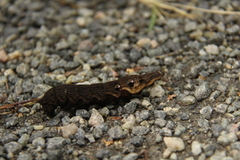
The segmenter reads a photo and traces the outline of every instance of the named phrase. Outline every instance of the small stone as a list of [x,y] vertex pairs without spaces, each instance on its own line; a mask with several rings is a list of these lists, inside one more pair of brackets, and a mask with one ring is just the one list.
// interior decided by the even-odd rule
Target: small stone
[[9,58],[7,54],[4,49],[0,49],[0,62],[4,62],[3,63],[7,62]]
[[32,127],[36,130],[41,130],[45,127],[42,125],[35,125]]
[[109,149],[105,148],[101,149],[100,149],[96,151],[96,153],[95,157],[98,159],[108,159],[113,153],[114,152]]
[[142,126],[134,126],[132,129],[132,133],[135,135],[140,136],[145,135],[150,131],[148,127]]
[[191,150],[194,156],[199,156],[197,155],[201,154],[202,150],[201,148],[201,144],[197,141],[193,141],[191,145]]
[[209,44],[211,45],[204,46],[204,50],[205,49],[207,53],[214,55],[218,55],[219,54],[219,50],[218,46],[214,44]]
[[193,96],[189,95],[185,97],[180,101],[185,105],[190,105],[195,103],[196,102],[196,98]]
[[149,57],[145,56],[141,58],[136,62],[140,65],[143,66],[148,66],[150,64],[150,60],[151,60]]
[[2,137],[1,138],[0,142],[4,143],[2,144],[8,143],[12,141],[14,141],[18,140],[18,138],[15,134],[9,133],[11,134],[8,134]]
[[122,120],[125,122],[122,126],[123,129],[127,129],[127,130],[132,128],[134,125],[136,120],[135,119],[134,115],[129,115],[131,116],[128,116],[126,120]]
[[135,147],[139,147],[142,146],[144,138],[143,140],[143,137],[139,136],[134,136],[134,137],[130,139],[130,143],[134,145]]
[[226,113],[227,109],[228,109],[228,105],[224,104],[218,104],[214,109],[215,111],[222,114]]
[[78,128],[76,135],[75,135],[77,139],[84,139],[85,135],[85,131],[81,128]]
[[92,132],[94,137],[96,138],[100,138],[103,134],[102,130],[99,128],[94,128]]
[[235,133],[234,132],[230,132],[230,133],[225,134],[218,137],[217,142],[222,145],[225,146],[233,142],[237,141],[238,138],[237,137]]
[[22,145],[23,146],[27,145],[27,144],[29,140],[29,135],[27,134],[23,134],[19,140],[18,139],[18,143]]
[[4,143],[4,148],[8,151],[6,152],[16,154],[19,153],[21,151],[22,147],[19,143],[13,141],[5,144]]
[[89,122],[88,120],[89,125],[97,127],[95,126],[97,126],[104,122],[104,120],[102,116],[97,110],[93,108],[92,111],[91,118],[90,116]]
[[23,75],[27,74],[28,73],[30,68],[28,64],[22,63],[21,64],[17,66],[16,71],[18,74]]
[[61,149],[64,145],[66,142],[66,140],[64,138],[60,137],[56,137],[52,138],[49,138],[47,144],[47,149]]
[[26,107],[21,107],[18,111],[18,112],[23,113],[29,113],[31,111]]
[[214,152],[216,148],[216,145],[214,144],[209,144],[205,146],[204,145],[203,149],[205,153],[205,154],[207,157],[211,156]]
[[77,125],[73,123],[66,125],[62,127],[61,128],[63,137],[66,138],[67,138],[72,135],[76,133],[77,133],[78,129]]
[[162,127],[166,126],[167,121],[163,119],[159,118],[157,118],[154,123],[155,125],[162,128]]
[[224,128],[220,125],[218,124],[214,124],[211,126],[211,130],[213,134],[213,136],[218,137],[223,129]]
[[136,109],[139,104],[137,102],[133,101],[130,102],[124,105],[124,111],[129,114],[130,114],[134,113]]
[[6,128],[12,127],[13,126],[17,124],[18,122],[18,118],[14,116],[8,118],[6,118],[5,121]]
[[240,142],[238,140],[237,142],[233,142],[231,145],[232,150],[233,149],[237,149],[236,150],[240,151]]
[[39,137],[37,138],[32,141],[32,145],[36,148],[40,147],[43,148],[45,147],[45,139],[41,137]]
[[141,122],[148,119],[150,116],[150,114],[148,110],[142,110],[141,112],[137,111],[135,114],[136,116],[136,120],[137,122]]
[[85,138],[87,138],[90,143],[94,143],[95,142],[95,138],[94,138],[93,134],[87,134],[86,133]]
[[203,118],[208,119],[212,118],[211,117],[212,112],[213,110],[211,106],[205,106],[207,107],[203,107],[200,111],[201,115],[202,113]]
[[114,139],[122,139],[126,136],[125,135],[122,128],[121,127],[117,125],[118,126],[115,126],[109,129],[108,133],[111,138]]
[[20,153],[18,157],[17,156],[17,160],[32,160],[33,159],[31,155],[24,153]]
[[47,121],[46,126],[50,127],[51,126],[56,126],[60,123],[61,119],[56,117],[54,118],[53,118]]
[[235,24],[237,25],[230,26],[232,27],[227,28],[227,32],[230,34],[234,34],[239,32],[240,28],[239,25]]
[[153,97],[159,97],[160,98],[164,96],[165,94],[165,90],[159,85],[155,85],[151,88],[150,92],[150,96]]
[[196,22],[188,22],[185,24],[184,31],[187,32],[188,32],[196,30],[197,26]]
[[169,150],[174,151],[181,151],[185,149],[185,147],[184,143],[182,139],[177,137],[164,137],[164,142]]
[[138,154],[136,153],[129,153],[128,155],[124,156],[122,160],[137,160],[138,158]]
[[148,38],[142,38],[137,41],[137,46],[141,47],[148,43],[150,43],[152,41]]
[[60,149],[58,150],[47,150],[47,159],[52,160],[59,160],[63,158],[63,155],[61,154],[63,154],[61,150]]
[[203,82],[200,86],[197,87],[194,93],[194,95],[198,101],[200,101],[206,98],[210,95],[211,91],[211,90],[208,83],[207,82]]
[[154,110],[154,114],[155,118],[165,119],[166,115],[166,112],[164,111],[158,110]]
[[175,129],[174,136],[179,136],[186,131],[186,127],[185,127],[181,125],[179,123]]

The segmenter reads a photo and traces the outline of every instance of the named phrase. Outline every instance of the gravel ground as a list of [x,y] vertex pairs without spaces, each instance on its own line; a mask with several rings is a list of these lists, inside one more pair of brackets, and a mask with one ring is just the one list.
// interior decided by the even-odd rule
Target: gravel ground
[[[75,159],[88,160],[92,159],[117,160],[151,159],[224,160],[240,159],[240,37],[240,16],[234,15],[223,15],[202,14],[202,20],[190,20],[186,18],[166,18],[162,20],[158,19],[156,25],[152,31],[148,31],[148,27],[151,11],[143,5],[134,0],[91,1],[63,0],[42,1],[38,0],[0,0],[0,91],[0,105],[39,97],[51,87],[61,84],[82,82],[93,83],[110,81],[129,74],[135,71],[139,74],[147,73],[156,70],[160,70],[165,73],[164,78],[134,97],[129,101],[121,101],[94,109],[93,105],[86,109],[77,109],[73,116],[67,112],[59,111],[55,117],[50,118],[45,115],[38,103],[32,106],[19,108],[14,113],[0,115],[0,160],[9,159],[25,160],[38,159]],[[196,6],[210,8],[240,11],[240,0],[230,0],[210,1],[194,1]]]

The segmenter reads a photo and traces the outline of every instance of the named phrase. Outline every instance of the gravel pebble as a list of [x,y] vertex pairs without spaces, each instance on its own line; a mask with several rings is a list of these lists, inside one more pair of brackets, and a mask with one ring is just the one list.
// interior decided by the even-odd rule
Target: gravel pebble
[[138,158],[138,154],[136,153],[130,153],[122,158],[124,159],[122,160],[137,160]]
[[60,137],[55,137],[53,138],[49,138],[47,142],[47,149],[51,149],[49,150],[54,149],[59,149],[63,147],[66,142],[66,140],[64,138]]
[[92,113],[90,118],[88,122],[89,124],[89,125],[97,127],[95,126],[97,126],[104,122],[104,120],[102,116],[96,109],[92,109]]
[[194,95],[198,101],[200,101],[206,98],[210,95],[211,91],[211,90],[208,83],[206,82],[204,82],[200,84],[196,89],[194,93]]
[[160,98],[164,96],[165,94],[165,90],[159,85],[155,85],[151,88],[150,92],[150,96],[153,97],[159,97]]
[[197,141],[193,141],[191,145],[191,150],[193,155],[196,156],[200,154],[201,154],[202,150],[201,148],[201,144]]
[[62,127],[61,126],[62,132],[62,134],[64,138],[68,138],[70,136],[74,134],[78,131],[78,128],[76,124],[72,123],[70,124],[68,124]]
[[20,138],[19,140],[18,138],[18,143],[22,145],[23,147],[26,146],[29,140],[30,136],[27,134],[23,134]]
[[189,95],[181,99],[181,102],[185,105],[190,105],[195,103],[196,102],[196,98],[193,96]]
[[135,135],[140,136],[145,135],[150,131],[148,127],[142,126],[134,126],[132,129],[132,133]]
[[36,148],[41,147],[41,148],[45,147],[45,139],[41,137],[39,137],[37,138],[32,141],[32,145]]
[[164,142],[169,150],[174,151],[181,151],[185,149],[185,147],[184,143],[182,139],[177,137],[164,137]]
[[19,153],[21,151],[22,147],[19,143],[13,141],[5,144],[4,143],[4,148],[8,151],[6,152],[16,154]]
[[111,127],[108,132],[109,136],[113,139],[123,139],[125,136],[125,134],[123,130],[120,126],[116,125],[118,126]]
[[223,135],[220,135],[217,140],[218,143],[225,146],[231,143],[231,142],[235,142],[237,139],[237,137],[235,133],[233,132],[228,133]]
[[33,159],[31,155],[23,153],[20,153],[18,157],[17,156],[17,160],[32,160]]

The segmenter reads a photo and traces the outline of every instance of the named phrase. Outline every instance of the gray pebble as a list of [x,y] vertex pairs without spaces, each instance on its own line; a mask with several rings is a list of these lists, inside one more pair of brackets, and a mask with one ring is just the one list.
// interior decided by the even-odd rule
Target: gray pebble
[[165,90],[159,85],[155,85],[151,88],[150,92],[150,96],[153,97],[159,97],[160,98],[164,96],[165,94]]
[[41,137],[39,137],[37,138],[32,141],[32,145],[36,148],[40,147],[43,148],[45,147],[45,139]]
[[27,74],[28,73],[30,68],[28,64],[22,63],[18,65],[16,69],[17,73],[23,76]]
[[179,136],[186,131],[186,127],[185,127],[180,124],[179,123],[175,129],[174,134],[174,136]]
[[165,119],[166,115],[166,112],[164,111],[158,110],[154,110],[154,114],[155,118]]
[[208,121],[205,119],[199,119],[198,121],[198,125],[201,129],[199,130],[204,130],[202,131],[207,132],[209,129],[209,121]]
[[235,101],[232,103],[232,107],[233,106],[238,109],[240,109],[240,101]]
[[239,25],[235,24],[237,25],[230,26],[232,27],[227,28],[227,32],[230,34],[234,34],[239,32],[240,28]]
[[132,49],[131,50],[129,54],[130,60],[133,62],[137,62],[141,57],[142,56],[140,51],[134,48]]
[[216,145],[214,144],[207,144],[209,145],[205,145],[203,148],[205,155],[208,157],[212,155],[213,155],[214,151],[215,153]]
[[139,136],[134,136],[134,137],[130,139],[130,143],[134,145],[135,147],[139,147],[143,145],[143,141],[144,141],[143,137]]
[[211,130],[213,134],[213,136],[218,137],[220,134],[222,130],[223,129],[221,125],[217,124],[213,124],[211,127]]
[[32,142],[32,140],[36,139],[38,137],[44,137],[44,135],[43,131],[36,131],[35,133],[34,131],[30,137],[30,140],[28,141]]
[[211,116],[213,109],[211,106],[205,106],[207,107],[203,107],[200,111],[201,115],[202,113],[203,118],[208,119],[212,118],[211,117]]
[[87,138],[90,143],[94,143],[96,141],[93,135],[94,134],[89,134],[91,133],[85,135],[86,140]]
[[150,60],[152,60],[148,57],[145,56],[143,57],[136,62],[141,66],[148,66],[150,64]]
[[103,133],[101,129],[97,127],[98,128],[94,128],[93,131],[93,136],[96,138],[100,138],[103,134]]
[[29,137],[31,137],[27,134],[23,134],[18,141],[18,143],[22,145],[23,147],[26,146],[29,140]]
[[190,105],[195,103],[196,102],[196,98],[193,96],[189,95],[185,97],[183,98],[182,98],[181,102],[185,105]]
[[70,123],[71,121],[69,117],[68,116],[64,116],[61,120],[63,125],[64,126]]
[[210,101],[212,102],[216,101],[216,99],[220,96],[221,92],[217,90],[213,92],[212,92],[209,98]]
[[75,135],[77,139],[84,139],[85,137],[85,132],[82,128],[78,128],[78,130],[76,134]]
[[140,136],[145,135],[150,131],[148,127],[142,126],[134,126],[132,129],[132,133],[135,135]]
[[171,137],[172,135],[172,130],[168,128],[165,127],[160,130],[160,134],[167,137]]
[[12,153],[15,154],[20,152],[22,148],[22,146],[18,143],[13,141],[5,144],[4,145],[5,150],[6,149],[8,153]]
[[130,114],[134,113],[136,109],[139,104],[140,103],[134,102],[136,101],[132,101],[124,105],[124,111],[129,114]]
[[14,116],[8,118],[6,118],[5,122],[6,128],[12,127],[13,126],[17,124],[18,122],[18,118]]
[[228,105],[224,104],[218,104],[214,109],[215,111],[222,114],[226,113],[227,109],[228,109]]
[[89,119],[90,118],[90,114],[87,110],[83,109],[78,110],[76,112],[76,116],[80,116],[85,119]]
[[166,126],[167,122],[166,120],[159,118],[157,118],[154,122],[155,125],[159,127],[163,127]]
[[18,137],[14,134],[10,133],[6,135],[0,138],[2,139],[0,141],[5,144],[5,143],[9,143],[9,142],[18,140]]
[[108,133],[111,138],[114,139],[123,139],[125,136],[123,129],[119,126],[117,126],[119,125],[115,126],[109,129]]
[[136,153],[129,153],[128,155],[124,156],[122,160],[137,160],[138,158],[138,154]]
[[189,120],[190,117],[189,113],[185,112],[180,112],[178,115],[178,117],[182,120]]
[[52,160],[61,160],[63,157],[62,153],[63,154],[62,150],[58,149],[60,150],[47,150],[47,159]]
[[56,137],[52,138],[49,138],[47,144],[47,149],[59,149],[63,147],[66,142],[66,140],[64,138],[60,137]]
[[233,142],[231,145],[232,150],[233,149],[237,149],[236,150],[240,151],[240,142],[238,140],[237,142]]
[[186,23],[184,28],[185,32],[188,32],[196,30],[197,26],[196,22],[188,22]]
[[210,95],[211,91],[210,87],[208,83],[209,82],[202,82],[204,83],[200,84],[201,85],[197,87],[194,93],[194,95],[198,101],[200,101],[206,98]]
[[56,126],[60,123],[61,119],[56,117],[54,118],[52,118],[47,121],[46,126],[50,127],[51,126]]
[[18,111],[18,112],[23,113],[29,113],[31,111],[26,107],[21,107]]
[[105,148],[103,149],[101,149],[97,150],[95,157],[98,159],[107,159],[113,155],[114,155],[114,152],[109,149]]
[[225,146],[231,143],[232,142],[238,141],[236,140],[238,139],[235,133],[233,132],[228,133],[223,135],[220,135],[217,140],[218,143],[224,146]]
[[136,120],[138,122],[142,122],[143,120],[147,120],[150,116],[150,114],[148,110],[142,110],[141,112],[137,111],[135,114]]
[[20,153],[18,157],[17,156],[17,160],[32,160],[33,159],[32,156],[26,153]]

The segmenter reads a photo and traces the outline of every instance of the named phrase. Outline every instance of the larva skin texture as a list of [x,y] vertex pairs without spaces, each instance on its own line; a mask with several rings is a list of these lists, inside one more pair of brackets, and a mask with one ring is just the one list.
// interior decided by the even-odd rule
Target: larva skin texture
[[157,71],[155,72],[142,75],[132,75],[123,77],[118,79],[119,80],[104,83],[100,83],[89,85],[75,85],[71,84],[61,85],[54,87],[47,91],[42,98],[38,101],[43,107],[44,112],[49,116],[54,116],[54,110],[59,106],[65,110],[69,110],[73,108],[73,107],[85,109],[87,105],[94,104],[98,104],[104,102],[110,102],[115,99],[122,97],[126,97],[139,93],[142,89],[151,85],[157,80],[159,80],[163,75],[161,72]]

